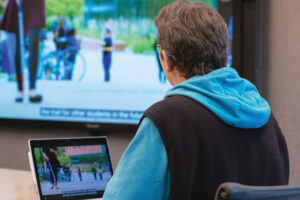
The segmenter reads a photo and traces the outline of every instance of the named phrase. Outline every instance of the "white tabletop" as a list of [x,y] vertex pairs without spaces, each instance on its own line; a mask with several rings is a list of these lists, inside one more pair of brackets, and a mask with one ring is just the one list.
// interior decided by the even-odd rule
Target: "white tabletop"
[[34,191],[34,187],[31,173],[28,171],[17,170],[7,169],[0,168],[0,195],[1,199],[10,200],[38,200],[39,198],[38,194]]

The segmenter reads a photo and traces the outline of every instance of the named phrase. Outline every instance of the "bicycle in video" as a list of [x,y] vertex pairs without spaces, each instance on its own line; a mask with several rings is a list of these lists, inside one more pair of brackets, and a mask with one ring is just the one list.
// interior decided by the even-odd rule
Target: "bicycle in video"
[[60,36],[55,37],[54,41],[56,46],[56,50],[52,51],[41,57],[41,69],[39,74],[41,79],[52,80],[74,80],[81,81],[85,75],[86,69],[86,63],[84,57],[80,53],[80,49],[81,40],[76,38],[76,29],[71,29],[66,35]]

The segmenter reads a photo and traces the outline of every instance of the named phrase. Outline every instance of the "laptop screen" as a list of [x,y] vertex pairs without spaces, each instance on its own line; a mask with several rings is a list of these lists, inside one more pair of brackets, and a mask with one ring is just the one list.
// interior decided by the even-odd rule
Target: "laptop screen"
[[113,173],[106,138],[100,137],[95,137],[91,138],[64,139],[50,140],[31,140],[30,145],[38,187],[41,199],[45,200],[58,199],[84,199],[102,197],[107,184],[111,178]]

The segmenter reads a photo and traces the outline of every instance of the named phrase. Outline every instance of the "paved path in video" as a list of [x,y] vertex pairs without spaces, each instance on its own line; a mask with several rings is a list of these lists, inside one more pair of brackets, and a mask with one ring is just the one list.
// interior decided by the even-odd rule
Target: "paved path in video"
[[[130,83],[157,84],[159,83],[158,76],[158,67],[154,55],[150,55],[134,54],[130,52],[121,52],[115,51],[112,55],[112,65],[110,73],[111,75],[111,83]],[[98,51],[82,50],[81,52],[87,63],[87,72],[82,82],[103,82],[104,78],[104,72],[102,62],[102,53],[100,49]],[[74,73],[76,74],[76,65]]]
[[[91,51],[83,48],[80,53],[84,56],[87,64],[87,71],[82,81],[67,81],[37,80],[37,91],[43,95],[43,101],[38,104],[29,103],[26,96],[23,103],[15,103],[14,100],[17,94],[17,86],[16,82],[10,82],[3,78],[0,81],[3,98],[0,98],[0,117],[13,118],[21,118],[57,120],[57,117],[40,117],[40,107],[83,109],[100,109],[123,110],[128,110],[143,111],[156,102],[162,99],[166,90],[171,87],[168,83],[162,84],[158,82],[158,67],[154,55],[150,55],[134,54],[130,52],[113,52],[113,58],[111,72],[111,81],[107,83],[104,82],[104,74],[102,64],[102,52],[100,48],[97,50]],[[109,119],[87,118],[89,119],[78,118],[60,117],[59,120],[89,121],[100,122],[105,122],[128,123],[128,121],[116,121]],[[25,78],[25,96],[28,95],[28,78]],[[75,65],[74,77],[79,74],[79,70]],[[138,123],[137,119],[129,123]],[[25,71],[25,77],[29,73]]]
[[[112,51],[112,64],[110,72],[111,76],[111,83],[130,83],[157,84],[159,83],[158,76],[158,64],[154,55],[154,53],[149,55],[139,54],[134,53],[129,50],[123,51]],[[99,45],[99,48],[95,50],[95,48],[92,50],[88,48],[81,48],[80,53],[83,57],[86,63],[86,68],[87,70],[82,82],[104,82],[104,68],[102,62],[102,50]],[[74,78],[76,81],[82,72],[81,63],[79,60],[75,65],[74,74]],[[55,46],[52,40],[46,40],[45,43],[45,52],[55,51]]]
[[93,174],[91,173],[82,173],[82,180],[81,182],[77,173],[73,173],[71,179],[73,180],[70,182],[59,182],[58,185],[58,189],[51,189],[52,185],[52,184],[48,182],[46,183],[42,183],[41,185],[42,193],[45,195],[57,194],[61,194],[63,192],[79,191],[90,190],[103,190],[106,186],[111,177],[110,173],[104,173],[103,175],[103,179],[101,182],[97,173],[97,180],[95,180]]

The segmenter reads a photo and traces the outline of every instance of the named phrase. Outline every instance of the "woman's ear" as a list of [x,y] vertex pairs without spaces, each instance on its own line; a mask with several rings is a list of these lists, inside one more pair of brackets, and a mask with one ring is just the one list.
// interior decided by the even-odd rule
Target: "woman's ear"
[[175,68],[174,67],[171,57],[167,51],[166,50],[162,50],[161,52],[162,56],[162,59],[165,65],[166,69],[166,70],[171,71]]

